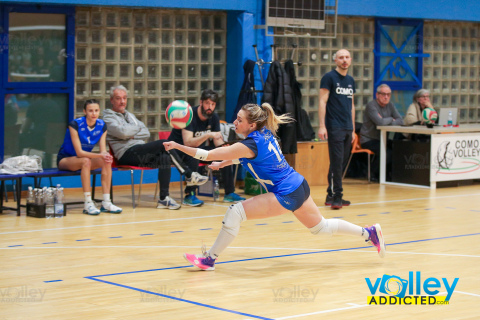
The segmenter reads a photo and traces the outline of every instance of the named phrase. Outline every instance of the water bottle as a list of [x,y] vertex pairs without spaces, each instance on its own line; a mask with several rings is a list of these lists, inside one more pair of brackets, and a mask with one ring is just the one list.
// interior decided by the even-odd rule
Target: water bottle
[[34,195],[32,186],[29,186],[28,189],[27,200],[27,204],[34,204],[35,202],[35,197]]
[[453,125],[453,118],[452,111],[449,111],[448,114],[447,122],[447,126],[452,127]]
[[46,207],[45,210],[45,217],[48,218],[54,218],[55,216],[55,211],[54,207],[55,203],[54,202],[54,195],[51,189],[46,191],[45,200]]
[[54,214],[55,218],[62,218],[64,215],[64,204],[63,206],[64,197],[63,188],[58,185],[57,185],[55,201],[54,210],[55,210]]
[[218,180],[216,179],[215,178],[214,191],[214,201],[217,201],[219,198],[220,193]]
[[35,204],[38,205],[42,205],[44,204],[43,191],[42,189],[36,189],[35,196]]

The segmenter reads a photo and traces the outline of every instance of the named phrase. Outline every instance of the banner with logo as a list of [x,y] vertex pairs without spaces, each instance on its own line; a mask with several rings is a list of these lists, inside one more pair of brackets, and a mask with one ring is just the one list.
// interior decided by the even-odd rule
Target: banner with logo
[[480,178],[480,133],[465,133],[463,134],[446,134],[432,135],[431,144],[431,156],[430,181],[452,181],[459,180],[476,179]]

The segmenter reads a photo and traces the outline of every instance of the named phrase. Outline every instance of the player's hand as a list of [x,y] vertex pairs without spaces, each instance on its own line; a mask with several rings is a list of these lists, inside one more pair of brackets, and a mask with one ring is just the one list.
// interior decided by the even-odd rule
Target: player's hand
[[223,142],[223,137],[221,133],[222,132],[210,132],[210,138],[214,140],[221,139]]
[[353,145],[357,137],[356,138],[355,130],[353,130],[352,135],[352,142],[351,140],[352,145]]
[[318,133],[319,138],[322,140],[327,140],[328,138],[328,136],[327,131],[325,127],[320,127]]
[[171,149],[176,149],[177,143],[173,141],[166,141],[168,142],[163,142],[163,144],[165,148],[166,151],[173,150]]
[[223,161],[221,162],[215,161],[211,163],[208,167],[213,170],[218,170],[224,167],[223,162]]
[[111,163],[113,162],[113,158],[112,155],[111,155],[107,152],[103,152],[102,154],[101,152],[102,159],[107,163]]

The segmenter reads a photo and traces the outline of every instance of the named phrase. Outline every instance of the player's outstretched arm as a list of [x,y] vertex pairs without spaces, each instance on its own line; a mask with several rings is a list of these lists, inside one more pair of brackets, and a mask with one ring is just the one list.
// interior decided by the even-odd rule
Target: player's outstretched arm
[[255,157],[254,152],[244,145],[240,143],[236,143],[230,146],[226,147],[217,148],[213,150],[209,151],[204,150],[204,149],[188,147],[177,143],[173,141],[164,142],[165,149],[168,151],[172,149],[176,149],[181,151],[195,158],[199,159],[203,161],[224,160],[233,160],[241,158],[251,158]]

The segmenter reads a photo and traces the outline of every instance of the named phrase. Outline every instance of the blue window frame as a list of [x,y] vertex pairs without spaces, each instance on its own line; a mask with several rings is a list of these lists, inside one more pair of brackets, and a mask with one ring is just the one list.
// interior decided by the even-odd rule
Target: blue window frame
[[393,90],[403,90],[412,91],[420,89],[422,86],[423,58],[430,56],[423,53],[423,21],[417,20],[389,19],[376,19],[375,26],[374,73],[374,90],[382,83],[388,84]]
[[[0,122],[2,130],[0,130],[0,160],[3,162],[5,146],[5,126],[6,102],[12,97],[19,97],[23,94],[65,94],[68,102],[64,107],[68,116],[67,123],[74,118],[74,78],[75,14],[75,7],[71,6],[15,5],[0,5]],[[48,48],[48,43],[38,44],[42,42],[42,36],[50,36],[51,30],[61,30],[62,39],[61,43],[62,55],[59,50],[51,60],[61,56],[64,56],[64,65],[58,73],[61,77],[53,77],[51,70],[52,65],[47,65],[42,69],[47,71],[18,72],[12,68],[16,58],[21,52],[29,58],[22,57],[18,60],[25,60],[38,61],[37,51],[31,51],[33,46]],[[43,21],[50,22],[44,17],[56,17],[57,24],[37,24],[29,19],[36,14],[43,17]],[[25,50],[11,47],[17,43],[20,38]],[[19,102],[16,108],[22,108],[21,101],[15,98],[15,103]],[[23,70],[29,67],[26,62]],[[10,56],[11,51],[16,53]],[[10,30],[11,25],[14,30]]]

